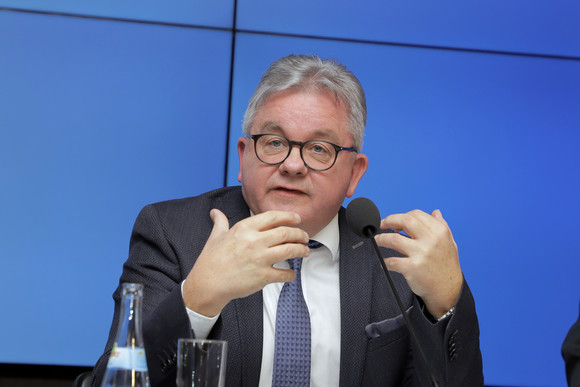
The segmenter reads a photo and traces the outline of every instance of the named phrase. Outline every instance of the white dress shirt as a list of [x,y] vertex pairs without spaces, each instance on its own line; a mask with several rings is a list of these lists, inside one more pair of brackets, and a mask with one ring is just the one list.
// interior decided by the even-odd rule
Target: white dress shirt
[[[311,329],[311,386],[339,386],[340,364],[341,321],[340,310],[339,273],[339,239],[338,214],[328,225],[312,238],[324,245],[317,249],[312,249],[310,255],[303,260],[301,272],[304,297],[310,313]],[[274,283],[266,286],[263,290],[263,351],[259,387],[270,387],[272,382],[277,304],[283,283]],[[219,316],[208,318],[188,309],[189,318],[197,338],[206,338]],[[278,268],[290,268],[286,260],[275,265]]]

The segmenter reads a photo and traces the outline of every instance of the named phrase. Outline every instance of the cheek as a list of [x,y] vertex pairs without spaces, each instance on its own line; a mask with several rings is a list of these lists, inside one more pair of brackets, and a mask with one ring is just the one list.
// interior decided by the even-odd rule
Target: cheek
[[317,190],[317,200],[321,207],[332,208],[340,207],[346,196],[349,184],[349,181],[345,179],[343,175],[338,176],[331,176],[325,177],[324,181],[312,181]]
[[251,158],[251,156],[245,153],[243,158],[240,161],[240,171],[238,175],[239,181],[244,184],[248,184],[251,181],[253,181],[257,173],[254,162]]
[[239,175],[239,179],[245,193],[246,201],[258,203],[263,200],[267,179],[265,171],[252,165],[243,165]]
[[239,175],[239,180],[242,185],[248,187],[253,187],[253,183],[256,177],[256,171],[252,170],[253,169],[249,167],[244,165],[241,168]]

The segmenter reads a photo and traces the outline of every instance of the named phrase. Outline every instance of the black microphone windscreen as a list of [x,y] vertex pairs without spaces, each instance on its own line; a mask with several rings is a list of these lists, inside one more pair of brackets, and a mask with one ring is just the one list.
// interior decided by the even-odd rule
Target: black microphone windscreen
[[375,234],[380,227],[380,212],[374,203],[369,199],[362,197],[351,200],[347,207],[346,214],[347,222],[353,231],[358,235],[364,237],[369,237]]

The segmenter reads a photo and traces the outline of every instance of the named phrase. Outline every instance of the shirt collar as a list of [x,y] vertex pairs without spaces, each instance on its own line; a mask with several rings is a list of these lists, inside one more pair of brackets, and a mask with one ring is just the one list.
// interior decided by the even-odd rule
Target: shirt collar
[[[339,254],[338,255],[339,245],[339,238],[338,213],[335,216],[324,228],[310,239],[317,241],[325,246],[330,251],[331,255],[331,260],[334,261],[338,260]],[[252,216],[255,214],[250,209],[250,215]]]
[[338,217],[338,213],[322,230],[315,235],[310,238],[319,242],[329,249],[331,256],[331,260],[335,262],[338,258],[339,242],[339,234]]

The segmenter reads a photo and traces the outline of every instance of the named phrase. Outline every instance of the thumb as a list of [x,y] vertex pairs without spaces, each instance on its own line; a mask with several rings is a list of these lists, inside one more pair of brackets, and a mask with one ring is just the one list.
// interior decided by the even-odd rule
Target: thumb
[[228,231],[229,229],[229,221],[227,217],[224,213],[219,210],[214,208],[210,212],[210,217],[213,222],[213,227],[212,231],[210,235],[210,239]]

